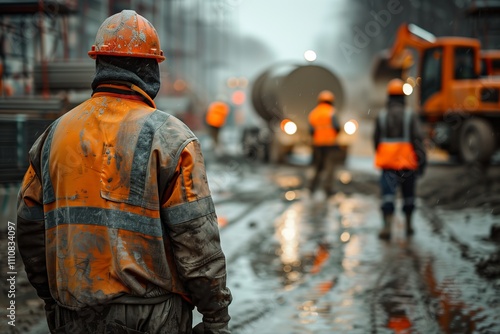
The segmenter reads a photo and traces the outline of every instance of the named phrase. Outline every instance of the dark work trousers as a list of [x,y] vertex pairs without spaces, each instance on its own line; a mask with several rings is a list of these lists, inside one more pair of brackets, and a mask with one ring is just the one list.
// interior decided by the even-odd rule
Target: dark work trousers
[[220,127],[216,127],[208,125],[208,131],[210,136],[213,141],[214,148],[218,146],[219,144],[219,139]]
[[[313,146],[313,157],[314,175],[310,183],[309,189],[312,194],[317,188],[320,181],[323,181],[323,187],[327,195],[333,195],[334,170],[335,162],[335,153],[339,148],[336,146]],[[322,180],[323,176],[325,178]]]
[[183,299],[178,295],[172,295],[172,297],[165,301],[157,304],[112,304],[92,307],[79,311],[73,311],[60,306],[56,306],[48,317],[49,326],[51,329],[51,333],[58,333],[78,334],[82,333],[91,334],[116,334],[121,333],[125,334],[148,333],[152,334],[157,333],[192,333],[192,307]]
[[380,181],[382,196],[382,204],[381,208],[384,214],[393,214],[395,209],[395,202],[397,189],[400,187],[402,192],[403,202],[403,211],[408,214],[413,213],[415,198],[415,191],[416,171],[412,170],[383,170]]

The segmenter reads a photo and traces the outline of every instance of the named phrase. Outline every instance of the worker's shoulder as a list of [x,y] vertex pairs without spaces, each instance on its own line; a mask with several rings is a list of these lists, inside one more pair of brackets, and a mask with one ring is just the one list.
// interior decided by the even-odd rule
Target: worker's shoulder
[[163,111],[157,109],[150,117],[155,120],[157,126],[156,131],[159,136],[165,136],[171,139],[175,138],[180,141],[191,140],[198,139],[192,131],[185,123],[175,116],[167,112]]

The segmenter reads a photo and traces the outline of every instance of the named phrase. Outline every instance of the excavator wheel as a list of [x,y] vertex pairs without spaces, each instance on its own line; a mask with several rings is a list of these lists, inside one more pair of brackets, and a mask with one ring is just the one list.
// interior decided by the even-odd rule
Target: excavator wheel
[[489,123],[482,119],[477,118],[466,119],[460,131],[459,142],[460,140],[459,150],[460,156],[463,162],[468,164],[473,163],[480,163],[484,165],[488,164],[495,150],[495,137],[493,129]]

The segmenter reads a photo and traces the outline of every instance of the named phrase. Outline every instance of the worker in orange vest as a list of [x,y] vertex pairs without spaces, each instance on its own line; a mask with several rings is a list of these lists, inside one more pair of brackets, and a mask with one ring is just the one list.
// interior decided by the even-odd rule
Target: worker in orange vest
[[224,102],[219,100],[220,101],[215,101],[210,104],[207,110],[206,117],[206,123],[208,127],[210,136],[211,136],[213,143],[213,147],[216,152],[220,149],[219,142],[219,136],[221,128],[225,125],[226,121],[228,115],[230,110],[228,105]]
[[334,106],[335,96],[330,90],[324,90],[319,93],[317,98],[318,104],[309,114],[308,119],[311,131],[312,137],[314,175],[310,183],[309,188],[311,195],[315,192],[323,173],[325,178],[324,183],[324,189],[327,196],[333,195],[334,159],[335,152],[338,148],[336,145],[336,139],[340,129],[339,121],[336,115]]
[[[156,108],[154,99],[160,88],[159,63],[165,60],[156,31],[149,21],[132,10],[125,10],[106,19],[97,32],[96,41],[88,55],[96,61],[96,70],[90,98],[56,120],[38,139],[30,150],[30,165],[21,186],[18,203],[17,234],[19,248],[29,280],[45,303],[50,332],[99,333],[228,333],[228,307],[232,298],[226,283],[226,262],[221,246],[216,214],[207,180],[204,163],[199,141],[187,126],[178,119]],[[192,311],[196,306],[204,319],[193,330]]]
[[415,195],[415,186],[417,177],[423,174],[426,164],[426,153],[423,142],[423,137],[417,115],[410,109],[405,107],[405,95],[403,91],[403,81],[399,79],[392,79],[387,86],[388,101],[386,108],[382,110],[377,117],[374,134],[375,156],[375,166],[382,170],[380,183],[381,187],[382,203],[381,208],[383,216],[383,227],[379,234],[380,239],[388,240],[391,236],[391,227],[395,208],[396,188],[401,187],[403,202],[403,211],[405,215],[406,235],[411,236],[414,232],[412,224],[412,214],[414,209]]

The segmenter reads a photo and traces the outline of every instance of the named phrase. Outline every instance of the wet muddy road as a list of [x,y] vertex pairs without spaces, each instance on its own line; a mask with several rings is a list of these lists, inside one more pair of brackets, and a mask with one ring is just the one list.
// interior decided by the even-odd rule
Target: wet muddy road
[[[337,194],[327,200],[319,194],[310,197],[301,189],[308,176],[303,168],[288,167],[272,168],[268,166],[247,164],[235,158],[219,163],[208,163],[207,168],[218,215],[223,247],[228,260],[228,284],[235,298],[229,310],[232,316],[231,326],[233,333],[291,334],[300,333],[500,333],[500,245],[488,239],[490,227],[500,222],[493,203],[481,201],[478,192],[490,199],[497,190],[493,180],[482,181],[486,188],[468,187],[463,175],[468,172],[446,166],[432,166],[419,188],[421,197],[414,218],[416,234],[408,241],[404,236],[403,223],[400,216],[393,228],[394,238],[389,242],[382,242],[376,237],[380,226],[377,178],[376,174],[349,168],[338,169]],[[16,329],[7,328],[5,320],[0,326],[0,332],[31,333],[47,333],[42,306],[23,276],[19,275],[17,300],[19,304]],[[456,193],[461,189],[467,189],[461,197]],[[445,204],[441,206],[433,205],[437,201]],[[449,192],[442,191],[447,183]],[[195,322],[201,319],[196,313]]]
[[[232,202],[218,205],[218,211],[222,221],[229,222],[222,230],[223,245],[228,256],[229,284],[235,298],[231,308],[233,333],[500,333],[500,279],[497,256],[499,244],[483,239],[489,236],[489,228],[499,219],[484,207],[458,210],[429,206],[429,201],[420,200],[415,215],[415,236],[408,240],[404,236],[404,225],[400,216],[393,228],[393,239],[389,242],[381,242],[376,236],[381,223],[376,192],[376,176],[341,170],[337,174],[346,181],[345,185],[339,183],[337,195],[329,199],[304,196],[300,183],[306,178],[300,170],[283,169],[258,173],[270,181],[254,180],[254,189],[267,189],[268,195],[253,206],[250,216],[239,216],[236,220],[229,218],[237,206],[238,196],[233,197]],[[243,206],[250,205],[247,197],[238,205]],[[437,166],[433,175],[442,171]],[[439,185],[433,178],[431,184]]]

